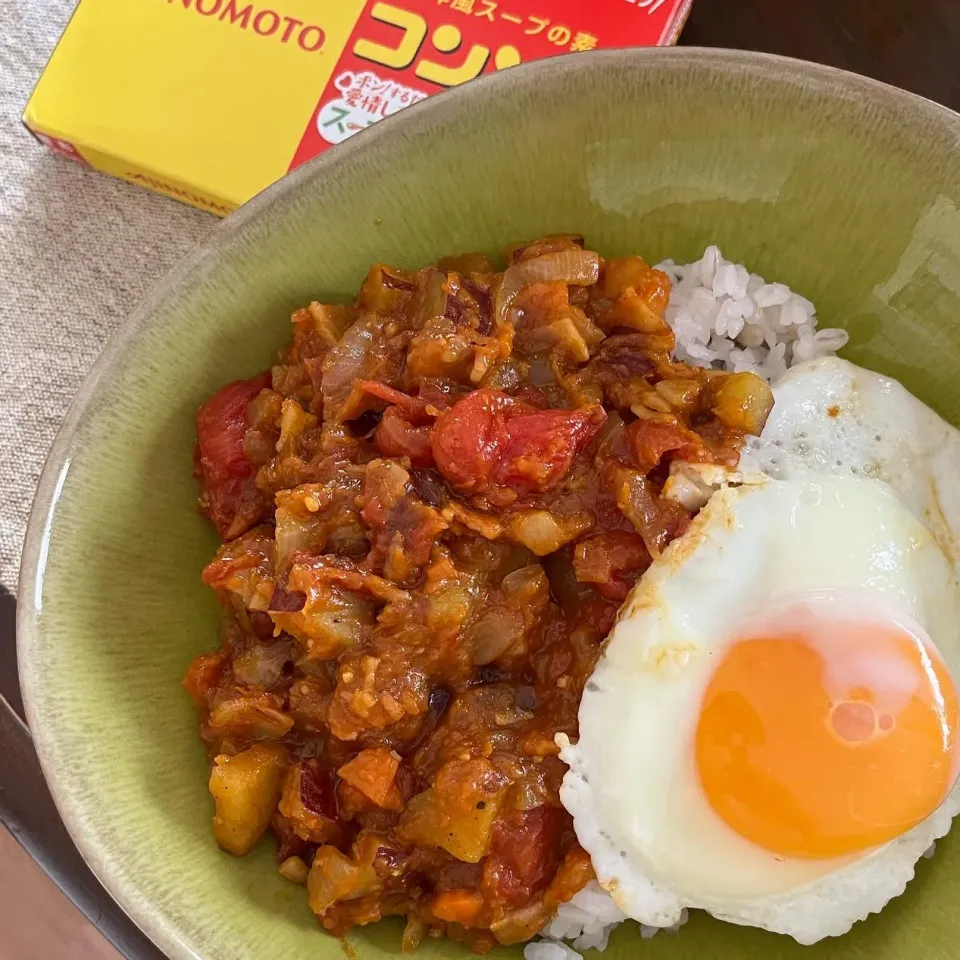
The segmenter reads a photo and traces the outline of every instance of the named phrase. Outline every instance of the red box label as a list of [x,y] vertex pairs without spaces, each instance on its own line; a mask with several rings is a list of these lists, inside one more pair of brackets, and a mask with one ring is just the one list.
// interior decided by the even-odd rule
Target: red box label
[[666,45],[674,42],[691,3],[687,0],[456,0],[368,0],[312,116],[291,163],[291,169],[381,119],[425,97],[485,74],[548,56],[607,47]]

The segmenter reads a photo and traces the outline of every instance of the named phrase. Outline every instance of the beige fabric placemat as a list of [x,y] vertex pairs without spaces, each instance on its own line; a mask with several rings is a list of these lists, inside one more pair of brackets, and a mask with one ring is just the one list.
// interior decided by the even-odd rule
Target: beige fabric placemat
[[15,589],[24,529],[43,462],[71,400],[109,335],[116,330],[145,291],[217,221],[210,216],[49,154],[24,130],[19,119],[26,101],[73,8],[72,0],[0,0],[0,583]]

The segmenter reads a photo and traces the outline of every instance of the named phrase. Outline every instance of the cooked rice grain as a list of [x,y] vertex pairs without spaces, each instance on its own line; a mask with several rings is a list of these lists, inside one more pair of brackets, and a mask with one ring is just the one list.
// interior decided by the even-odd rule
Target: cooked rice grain
[[[622,922],[629,918],[617,906],[611,897],[596,881],[592,881],[565,904],[561,904],[554,919],[545,927],[541,934],[543,939],[527,944],[524,951],[525,960],[580,960],[581,952],[588,949],[604,950],[607,946],[610,934]],[[662,929],[676,931],[687,919],[687,913],[684,909],[681,921],[673,927],[661,928],[640,924],[641,938],[649,939]]]
[[814,305],[782,283],[769,283],[743,266],[725,260],[717,246],[709,246],[700,260],[683,266],[667,260],[656,266],[669,275],[673,286],[665,317],[677,336],[676,358],[694,365],[741,372],[756,372],[769,381],[775,380],[795,363],[835,353],[847,343],[849,334],[838,328],[818,330]]

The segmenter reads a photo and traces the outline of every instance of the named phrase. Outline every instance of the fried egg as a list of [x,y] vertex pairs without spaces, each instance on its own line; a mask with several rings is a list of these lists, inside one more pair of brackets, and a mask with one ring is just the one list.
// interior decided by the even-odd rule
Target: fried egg
[[[671,926],[685,907],[703,908],[720,918],[791,935],[804,944],[843,932],[902,892],[921,856],[960,810],[957,691],[953,679],[960,667],[960,592],[949,547],[959,527],[938,470],[937,417],[898,387],[841,361],[817,361],[776,390],[776,410],[753,454],[770,476],[754,472],[715,493],[686,532],[656,560],[627,599],[581,701],[579,741],[560,738],[561,756],[570,767],[560,794],[602,885],[626,914],[648,925]],[[815,415],[828,396],[821,427]]]
[[775,404],[760,438],[751,440],[741,459],[740,470],[746,474],[758,471],[775,478],[786,478],[812,471],[820,474],[877,478],[890,486],[904,504],[934,536],[957,570],[960,560],[960,432],[895,381],[833,356],[802,363],[790,369],[773,387]]

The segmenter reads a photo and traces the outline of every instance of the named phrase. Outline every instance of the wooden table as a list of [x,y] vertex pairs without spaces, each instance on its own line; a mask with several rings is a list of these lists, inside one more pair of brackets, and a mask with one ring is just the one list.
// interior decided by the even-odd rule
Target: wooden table
[[[960,0],[696,0],[681,43],[758,50],[826,63],[867,75],[907,89],[960,111]],[[14,649],[14,599],[0,588],[0,796],[0,819],[77,905],[126,956],[138,960],[163,960],[162,955],[130,922],[85,867],[59,819],[40,772],[22,716]]]
[[828,64],[882,80],[960,111],[960,3],[955,0],[696,0],[680,43],[687,45],[716,46],[764,51]]

